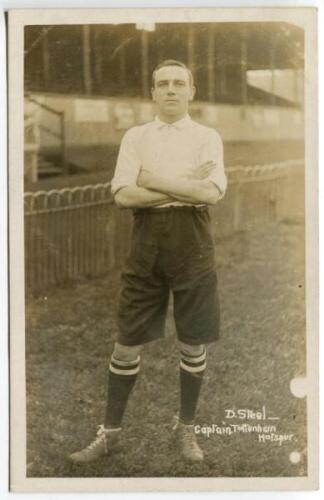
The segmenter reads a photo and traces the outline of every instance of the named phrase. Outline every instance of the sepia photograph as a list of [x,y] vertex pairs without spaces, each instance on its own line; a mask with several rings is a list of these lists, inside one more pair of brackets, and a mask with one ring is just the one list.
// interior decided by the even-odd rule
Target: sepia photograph
[[317,227],[316,196],[317,154],[313,147],[317,135],[316,106],[316,10],[312,8],[266,9],[162,9],[15,11],[9,12],[9,134],[10,252],[11,480],[12,491],[92,491],[317,489],[317,450]]

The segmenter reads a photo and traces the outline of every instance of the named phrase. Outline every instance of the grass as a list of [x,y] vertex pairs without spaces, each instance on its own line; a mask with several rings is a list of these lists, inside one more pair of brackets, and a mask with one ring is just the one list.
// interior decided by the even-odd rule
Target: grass
[[217,241],[217,256],[222,312],[222,337],[208,348],[208,365],[200,400],[197,423],[210,425],[226,423],[224,409],[235,408],[257,409],[265,405],[269,415],[281,417],[276,423],[279,434],[293,434],[293,440],[282,443],[259,443],[256,434],[213,435],[198,437],[206,455],[203,465],[185,465],[169,446],[171,421],[178,408],[178,357],[171,305],[165,339],[147,345],[143,353],[141,372],[127,410],[119,452],[94,464],[78,466],[69,463],[65,456],[93,440],[97,424],[102,423],[106,386],[106,372],[116,330],[116,298],[118,290],[118,275],[111,274],[100,279],[80,283],[72,287],[52,290],[47,295],[27,300],[27,476],[32,477],[272,477],[303,476],[307,474],[307,458],[303,452],[300,463],[294,464],[289,461],[290,452],[304,450],[306,445],[306,401],[291,395],[289,384],[292,378],[305,374],[304,229],[303,225],[281,224],[251,229]]

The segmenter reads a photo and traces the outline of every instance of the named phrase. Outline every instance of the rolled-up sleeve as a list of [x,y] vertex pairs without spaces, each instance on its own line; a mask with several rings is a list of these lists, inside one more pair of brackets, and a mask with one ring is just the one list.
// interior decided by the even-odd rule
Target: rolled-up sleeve
[[114,175],[111,184],[111,191],[114,196],[121,188],[132,185],[135,186],[141,165],[141,163],[138,152],[136,148],[137,127],[134,127],[126,132],[121,143]]
[[211,129],[209,138],[203,146],[202,157],[202,163],[207,161],[211,161],[215,162],[215,166],[211,172],[207,179],[216,185],[220,193],[220,199],[224,197],[227,187],[227,178],[225,173],[224,164],[223,145],[222,140],[220,136],[215,130]]

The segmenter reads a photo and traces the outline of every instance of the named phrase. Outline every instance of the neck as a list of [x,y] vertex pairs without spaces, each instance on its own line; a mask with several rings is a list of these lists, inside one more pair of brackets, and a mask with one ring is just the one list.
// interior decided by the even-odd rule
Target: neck
[[162,113],[158,112],[158,118],[162,121],[166,123],[171,124],[176,122],[182,119],[187,116],[187,112],[183,113],[184,114],[173,116],[175,115],[169,116],[171,115],[165,115]]

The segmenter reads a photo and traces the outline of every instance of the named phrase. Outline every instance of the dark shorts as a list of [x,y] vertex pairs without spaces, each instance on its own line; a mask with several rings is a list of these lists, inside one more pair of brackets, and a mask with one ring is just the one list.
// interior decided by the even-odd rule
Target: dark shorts
[[213,237],[211,233],[209,213],[207,207],[174,207],[157,209],[138,209],[134,211],[134,223],[130,251],[122,275],[118,319],[119,332],[117,341],[124,345],[140,345],[163,336],[170,291],[173,293],[175,323],[179,340],[192,345],[211,343],[219,338],[219,306]]

